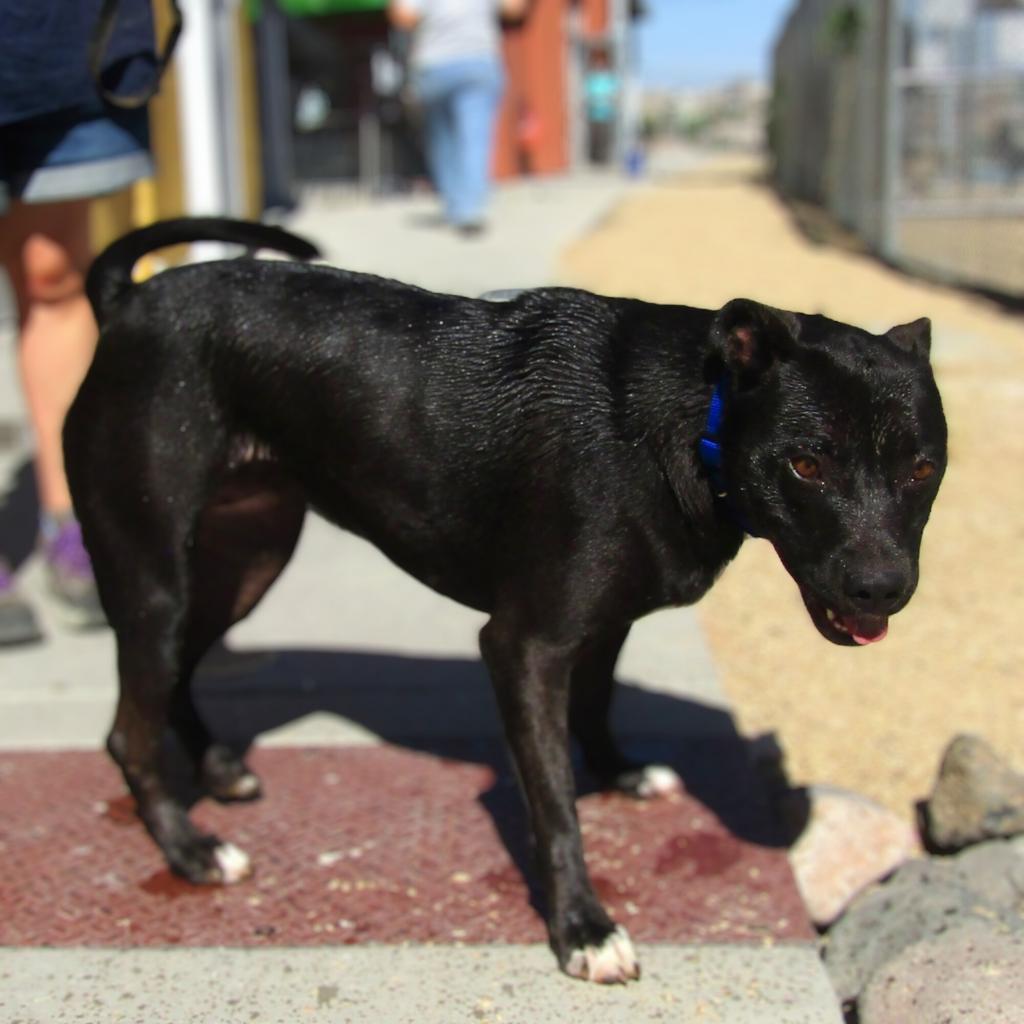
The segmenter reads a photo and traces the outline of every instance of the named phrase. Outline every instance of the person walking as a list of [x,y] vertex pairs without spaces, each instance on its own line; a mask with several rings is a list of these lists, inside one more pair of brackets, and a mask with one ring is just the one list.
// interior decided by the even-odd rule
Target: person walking
[[[35,443],[35,470],[41,514],[40,539],[51,591],[69,623],[80,627],[101,625],[104,620],[64,473],[61,434],[65,415],[92,359],[98,333],[84,289],[84,275],[90,259],[89,214],[92,198],[116,191],[151,172],[145,102],[153,91],[174,39],[161,59],[156,56],[150,0],[80,0],[72,5],[59,0],[38,0],[28,6],[18,0],[0,0],[0,261],[10,281],[18,320],[18,358],[24,395]],[[42,635],[35,615],[16,587],[13,569],[0,555],[0,645],[31,641]]]
[[500,48],[500,18],[520,18],[525,14],[530,0],[390,0],[389,15],[393,26],[413,33],[410,60],[412,95],[423,107],[428,168],[443,203],[445,219],[461,233],[470,237],[483,232],[490,187],[490,164],[497,112],[504,86],[504,73]]
[[590,163],[601,166],[610,164],[613,160],[616,122],[618,114],[619,92],[619,80],[612,66],[611,54],[605,46],[599,46],[592,51],[588,68],[584,78],[584,87],[588,132],[588,148]]

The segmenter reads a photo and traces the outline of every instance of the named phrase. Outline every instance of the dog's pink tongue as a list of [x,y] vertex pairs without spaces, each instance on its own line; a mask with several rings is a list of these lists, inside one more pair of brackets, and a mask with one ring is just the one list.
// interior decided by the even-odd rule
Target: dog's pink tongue
[[883,618],[861,618],[853,616],[844,617],[843,624],[855,642],[860,645],[869,645],[885,639],[888,631],[887,619]]

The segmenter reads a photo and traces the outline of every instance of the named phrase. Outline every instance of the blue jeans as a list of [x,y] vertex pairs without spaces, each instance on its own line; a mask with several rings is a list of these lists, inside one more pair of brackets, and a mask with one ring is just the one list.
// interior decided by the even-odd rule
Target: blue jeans
[[86,101],[78,107],[36,116],[27,120],[0,125],[0,214],[11,198],[19,198],[27,202],[46,202],[85,198],[107,194],[153,172],[148,152],[148,117],[145,109],[124,110],[106,105],[97,98]]
[[497,59],[476,58],[420,69],[413,79],[414,92],[424,108],[427,160],[435,184],[442,198],[447,219],[456,226],[481,222],[489,194],[491,156],[496,115],[503,87],[503,71]]

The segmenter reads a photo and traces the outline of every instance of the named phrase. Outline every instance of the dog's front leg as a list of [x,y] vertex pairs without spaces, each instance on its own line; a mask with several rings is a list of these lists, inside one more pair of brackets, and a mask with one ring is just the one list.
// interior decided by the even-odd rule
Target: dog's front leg
[[614,789],[639,799],[659,797],[680,792],[684,786],[675,771],[664,765],[640,762],[626,757],[613,737],[609,721],[615,686],[614,669],[630,627],[626,627],[609,627],[592,639],[577,659],[572,674],[569,716],[570,730],[579,743],[588,769],[602,788]]
[[616,926],[597,899],[586,869],[574,798],[574,782],[568,747],[568,715],[570,680],[579,652],[578,644],[559,644],[523,634],[493,618],[481,632],[481,649],[493,681],[512,755],[529,812],[546,899],[550,941],[563,970],[574,977],[606,983],[624,982],[639,977],[639,966],[626,931]]

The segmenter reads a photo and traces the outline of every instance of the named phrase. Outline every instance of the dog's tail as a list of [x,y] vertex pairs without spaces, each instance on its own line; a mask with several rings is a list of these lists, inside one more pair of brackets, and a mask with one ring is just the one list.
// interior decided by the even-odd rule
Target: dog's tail
[[167,219],[129,233],[109,245],[94,261],[87,276],[85,289],[98,323],[102,325],[119,299],[132,285],[132,270],[136,262],[147,253],[170,245],[206,241],[233,243],[252,248],[267,248],[304,260],[317,258],[321,253],[312,243],[279,228],[258,223],[215,217]]

